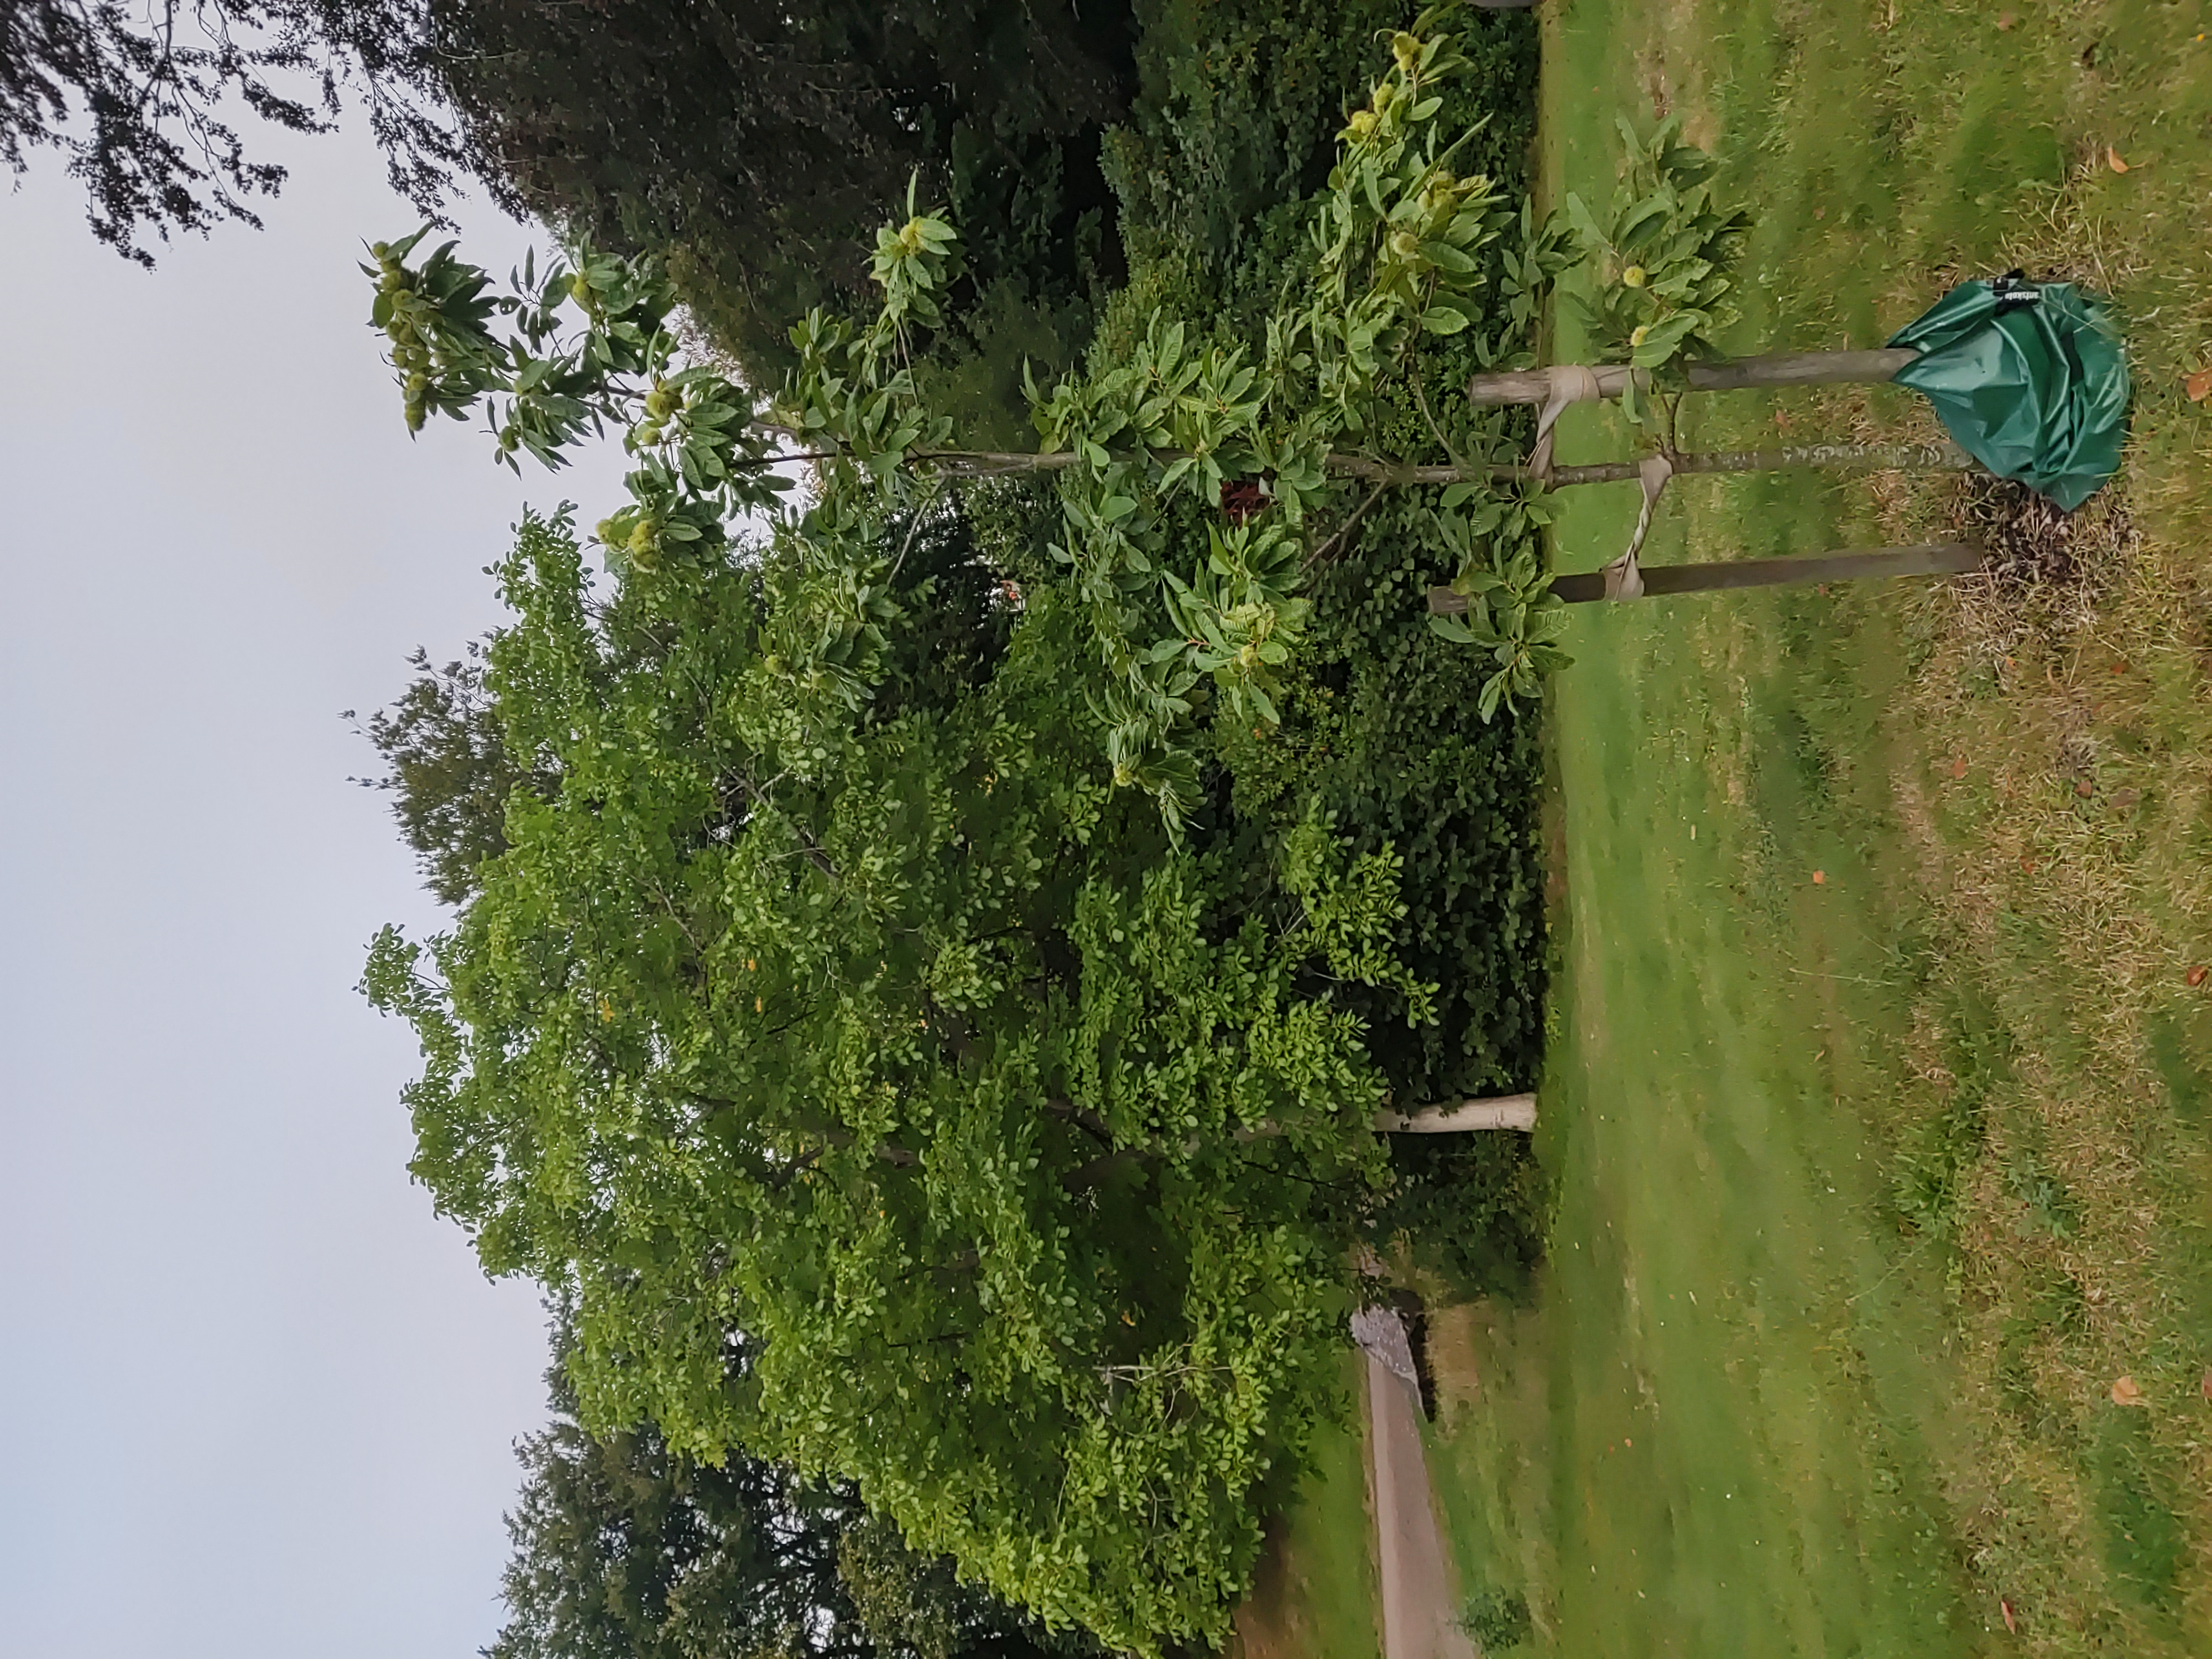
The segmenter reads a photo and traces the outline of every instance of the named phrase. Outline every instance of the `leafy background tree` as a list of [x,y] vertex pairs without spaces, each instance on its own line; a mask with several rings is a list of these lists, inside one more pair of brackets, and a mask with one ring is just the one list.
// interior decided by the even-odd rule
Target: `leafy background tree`
[[[775,564],[690,563],[634,574],[602,605],[560,520],[531,522],[501,580],[519,620],[491,646],[489,680],[511,750],[558,757],[559,793],[509,799],[507,842],[450,934],[422,949],[386,935],[369,969],[371,994],[415,1021],[430,1061],[411,1091],[422,1179],[476,1234],[487,1266],[576,1289],[574,1378],[588,1421],[607,1428],[650,1417],[672,1447],[704,1460],[736,1447],[850,1479],[921,1548],[951,1553],[1021,1605],[1133,1645],[1217,1632],[1227,1594],[1259,1543],[1251,1493],[1328,1398],[1352,1207],[1382,1172],[1368,1122],[1382,1089],[1359,1060],[1357,1020],[1304,987],[1398,975],[1371,945],[1397,908],[1389,856],[1344,860],[1317,824],[1279,848],[1272,875],[1231,853],[1174,848],[1149,799],[1097,783],[1094,728],[1065,672],[1066,606],[1035,594],[995,661],[994,611],[970,613],[980,684],[945,672],[942,650],[884,675],[910,699],[835,729],[793,726],[774,665]],[[732,1331],[758,1343],[758,1359],[735,1379],[722,1358]],[[932,583],[924,547],[901,578]],[[1282,1131],[1245,1145],[1233,1131],[1257,1124]]]
[[[483,643],[471,641],[465,658],[434,666],[420,647],[409,659],[417,676],[392,707],[373,712],[362,731],[389,769],[380,776],[356,781],[390,793],[403,839],[416,854],[426,887],[444,903],[459,906],[475,893],[478,869],[506,849],[505,816],[508,800],[518,788],[543,798],[557,787],[557,775],[548,756],[517,757],[508,750],[485,684]],[[340,718],[357,720],[350,709]]]
[[556,1363],[548,1374],[552,1424],[519,1445],[525,1483],[507,1523],[514,1550],[501,1586],[509,1614],[486,1659],[723,1659],[732,1654],[820,1659],[1066,1659],[1096,1650],[1073,1636],[1055,1636],[956,1578],[950,1561],[916,1555],[889,1523],[868,1515],[849,1490],[806,1482],[791,1470],[732,1449],[718,1466],[675,1455],[650,1423],[594,1436],[581,1425],[562,1362],[568,1339],[556,1322]]

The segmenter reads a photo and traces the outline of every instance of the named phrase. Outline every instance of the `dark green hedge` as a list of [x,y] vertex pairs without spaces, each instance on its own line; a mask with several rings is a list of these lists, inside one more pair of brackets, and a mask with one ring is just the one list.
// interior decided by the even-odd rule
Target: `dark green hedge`
[[[1436,1024],[1409,1030],[1379,1006],[1370,1010],[1370,1048],[1405,1106],[1532,1087],[1542,1058],[1547,960],[1540,814],[1540,721],[1532,711],[1483,724],[1474,711],[1486,663],[1426,629],[1425,588],[1455,574],[1429,525],[1437,492],[1416,490],[1380,500],[1316,585],[1314,638],[1280,730],[1259,741],[1233,732],[1221,737],[1225,813],[1209,826],[1253,858],[1316,800],[1362,851],[1390,842],[1405,861],[1400,957],[1440,988]],[[1143,0],[1136,56],[1140,87],[1128,120],[1107,135],[1105,169],[1116,189],[1130,283],[1102,319],[1102,356],[1160,305],[1182,314],[1195,331],[1257,347],[1261,317],[1308,266],[1306,199],[1324,185],[1346,110],[1366,97],[1389,32],[1409,22],[1416,8],[1381,0]],[[1544,1179],[1520,1135],[1399,1137],[1396,1193],[1365,1224],[1378,1245],[1401,1242],[1470,1289],[1514,1287],[1540,1252],[1547,1200]],[[1444,130],[1481,126],[1455,168],[1489,173],[1510,199],[1525,191],[1534,128],[1539,40],[1527,12],[1468,10],[1454,21],[1472,64],[1445,87]],[[1479,366],[1470,338],[1435,341],[1419,364],[1431,411],[1457,447],[1477,443],[1479,418],[1448,391]],[[1374,436],[1378,453],[1443,459],[1436,434],[1409,398]]]
[[[704,0],[674,7],[637,0],[433,0],[441,63],[472,137],[532,208],[623,251],[667,255],[695,313],[750,371],[775,376],[788,357],[787,328],[810,307],[871,307],[867,264],[875,234],[917,173],[931,201],[949,204],[963,229],[968,270],[944,355],[963,362],[983,349],[1071,362],[1089,333],[1092,302],[1121,276],[1115,200],[1101,169],[1103,132],[1126,114],[1134,87],[1134,13],[1111,0]],[[1013,388],[985,376],[1004,406]]]
[[[1190,258],[1249,297],[1304,236],[1297,224],[1283,238],[1285,207],[1320,191],[1327,179],[1346,110],[1363,99],[1387,59],[1383,43],[1419,9],[1392,0],[1285,0],[1279,5],[1242,0],[1139,0],[1136,57],[1139,91],[1127,118],[1106,134],[1104,170],[1121,202],[1121,236],[1132,264]],[[1450,22],[1471,62],[1469,70],[1447,85],[1439,126],[1451,131],[1487,119],[1486,130],[1462,152],[1461,173],[1486,172],[1518,190],[1534,134],[1538,34],[1526,14],[1468,9]]]

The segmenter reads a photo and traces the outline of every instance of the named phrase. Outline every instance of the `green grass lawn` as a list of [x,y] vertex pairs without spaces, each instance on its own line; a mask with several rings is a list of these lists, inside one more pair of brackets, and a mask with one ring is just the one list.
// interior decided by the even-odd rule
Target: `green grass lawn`
[[[1999,1610],[1978,1601],[1945,1496],[1971,1441],[1951,1377],[1943,1260],[1899,1238],[1886,1202],[1890,1158],[1860,1105],[1897,1089],[1893,1054],[1931,955],[1882,875],[1900,851],[1826,764],[1804,705],[1837,726],[1869,725],[1878,687],[1838,687],[1832,675],[1865,640],[1849,602],[1811,597],[1713,607],[1678,601],[1589,618],[1576,643],[1583,659],[1558,708],[1569,849],[1563,993],[1547,1082],[1545,1152],[1562,1177],[1552,1255],[1535,1308],[1494,1313],[1491,1387],[1443,1421],[1439,1462],[1468,1583],[1529,1589],[1559,1651],[1596,1654],[1964,1651]],[[1595,508],[1568,520],[1562,538],[1618,528]]]
[[[2212,347],[2212,23],[2205,4],[1565,3],[1549,21],[1544,133],[1548,186],[1602,202],[1614,177],[1613,114],[1677,109],[1757,212],[1739,349],[1876,344],[1956,279],[2021,263],[2116,295],[2139,376],[2129,472],[2097,521],[2099,580],[2079,595],[2002,606],[1921,586],[1691,598],[1582,611],[1553,712],[1567,850],[1560,967],[1540,1146],[1559,1184],[1550,1259],[1531,1305],[1481,1310],[1478,1387],[1446,1404],[1433,1453],[1467,1586],[1526,1597],[1540,1650],[1583,1656],[2212,1652],[2212,988],[2186,981],[2212,950],[2212,608],[2194,566],[2212,531],[2212,418],[2179,386]],[[1944,520],[1951,480],[1776,477],[1678,482],[1662,507],[1646,564],[1914,540]],[[1886,390],[1720,401],[1686,410],[1685,447],[1928,431],[1908,396]],[[1626,543],[1633,492],[1578,491],[1558,525],[1560,567],[1591,568]],[[1633,454],[1632,436],[1609,411],[1583,410],[1562,433],[1565,461]]]

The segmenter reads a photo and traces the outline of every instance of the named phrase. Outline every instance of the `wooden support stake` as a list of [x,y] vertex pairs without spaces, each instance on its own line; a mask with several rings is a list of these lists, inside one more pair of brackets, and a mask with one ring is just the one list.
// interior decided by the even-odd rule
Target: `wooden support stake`
[[[1835,384],[1886,383],[1920,354],[1911,349],[1775,354],[1686,366],[1691,390],[1713,392]],[[1476,374],[1468,385],[1468,395],[1477,405],[1544,404],[1551,396],[1552,383],[1545,369]],[[1623,366],[1601,366],[1592,368],[1601,398],[1619,398],[1632,373],[1641,375],[1648,386],[1649,374]]]
[[[1980,568],[1985,557],[1983,549],[1970,544],[1938,544],[1901,548],[1848,550],[1818,556],[1639,568],[1644,597],[1759,586],[1911,576],[1965,574]],[[1606,599],[1603,571],[1559,575],[1551,583],[1552,592],[1566,603],[1591,602]],[[1429,611],[1438,615],[1464,614],[1469,608],[1468,597],[1446,586],[1429,590]]]
[[[1722,474],[1797,469],[1820,469],[1845,474],[1896,470],[1977,470],[1980,465],[1957,445],[1944,441],[1932,443],[1815,444],[1768,450],[1678,453],[1671,458],[1674,475]],[[1394,487],[1437,486],[1467,481],[1516,482],[1534,477],[1528,467],[1504,462],[1469,465],[1399,464],[1332,453],[1326,464],[1329,473]],[[1638,479],[1640,462],[1626,461],[1555,466],[1545,480],[1552,489]]]

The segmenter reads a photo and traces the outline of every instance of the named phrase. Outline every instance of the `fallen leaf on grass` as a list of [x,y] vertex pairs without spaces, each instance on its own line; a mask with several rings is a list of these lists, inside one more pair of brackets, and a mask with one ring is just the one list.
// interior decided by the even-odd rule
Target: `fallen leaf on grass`
[[2000,1606],[2004,1623],[2008,1633],[2017,1633],[2017,1628],[2014,1610],[2008,1601],[2001,1600]]
[[1812,872],[1811,880],[1814,885],[1825,884],[1826,879],[1825,871],[1817,869]]
[[1964,778],[1968,769],[1968,763],[1964,755],[1954,757],[1950,769],[1951,775],[1954,779]]
[[2191,374],[2184,383],[2185,394],[2191,402],[2202,402],[2212,394],[2212,368],[2206,368]]
[[2037,861],[2032,858],[2023,857],[2021,860],[2021,867],[2025,873],[2031,875],[2034,873],[2037,868]]
[[2185,975],[2185,984],[2192,988],[2202,987],[2208,976],[2208,967],[2204,964],[2197,964],[2189,968]]
[[2116,1380],[2110,1389],[2110,1397],[2116,1405],[2125,1407],[2136,1407],[2143,1404],[2143,1395],[2140,1388],[2130,1375],[2124,1374]]
[[2107,145],[2106,159],[2110,170],[2115,173],[2126,173],[2130,167],[2113,146]]
[[2075,792],[2079,798],[2087,799],[2094,795],[2094,781],[2086,777],[2077,781]]

